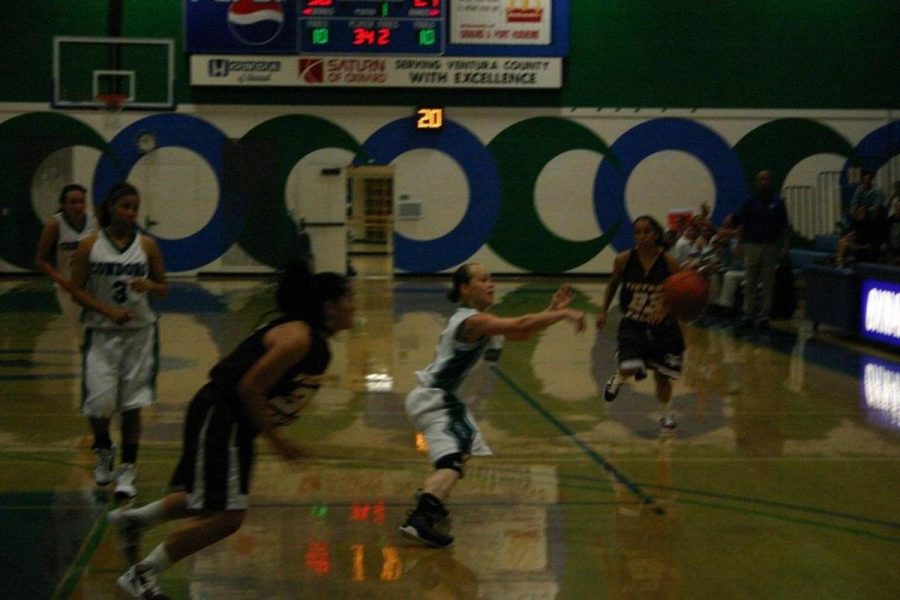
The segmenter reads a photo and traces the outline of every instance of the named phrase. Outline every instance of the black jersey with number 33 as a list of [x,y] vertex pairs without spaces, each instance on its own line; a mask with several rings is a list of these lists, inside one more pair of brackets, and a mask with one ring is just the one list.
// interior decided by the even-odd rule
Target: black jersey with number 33
[[636,250],[631,250],[622,275],[622,285],[620,293],[620,305],[624,314],[624,318],[641,322],[649,322],[649,318],[658,305],[663,301],[663,283],[670,274],[669,268],[665,258],[665,253],[660,251],[649,270],[645,272]]

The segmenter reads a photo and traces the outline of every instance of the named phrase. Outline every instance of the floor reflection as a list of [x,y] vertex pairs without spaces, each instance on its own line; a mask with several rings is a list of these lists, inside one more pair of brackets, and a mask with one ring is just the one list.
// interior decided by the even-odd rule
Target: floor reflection
[[[431,361],[437,338],[452,308],[443,279],[370,276],[362,259],[353,282],[359,307],[357,327],[334,338],[334,363],[315,402],[287,432],[308,450],[302,468],[290,469],[261,444],[247,524],[235,535],[165,574],[162,583],[174,598],[596,598],[801,597],[890,598],[900,589],[900,576],[889,559],[900,541],[896,510],[900,476],[900,356],[815,333],[799,319],[754,334],[737,333],[729,319],[708,318],[686,326],[686,365],[672,398],[680,428],[671,436],[659,433],[652,379],[627,384],[613,404],[602,401],[598,391],[615,364],[615,321],[600,334],[553,328],[533,340],[504,347],[500,371],[481,370],[464,392],[496,457],[474,459],[450,501],[457,546],[444,552],[415,547],[395,532],[413,502],[412,493],[431,467],[401,406],[418,370]],[[92,485],[90,438],[78,411],[80,382],[78,341],[57,309],[51,287],[42,280],[0,280],[0,523],[3,533],[0,587],[8,597],[116,598],[114,581],[124,566],[114,537],[102,524],[112,500]],[[271,282],[265,278],[174,280],[170,297],[160,305],[162,366],[156,404],[146,413],[138,505],[164,492],[179,451],[184,408],[216,359],[271,314]],[[499,279],[495,312],[510,315],[542,309],[559,280]],[[593,313],[603,296],[602,282],[577,280],[576,306]],[[166,527],[147,536],[146,547],[160,542]]]

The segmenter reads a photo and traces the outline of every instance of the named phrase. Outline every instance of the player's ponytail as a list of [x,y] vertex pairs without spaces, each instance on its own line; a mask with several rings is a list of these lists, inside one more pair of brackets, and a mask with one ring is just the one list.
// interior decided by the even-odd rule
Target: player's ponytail
[[447,297],[450,301],[455,303],[459,301],[461,296],[460,286],[470,283],[471,277],[470,270],[469,268],[471,263],[466,263],[457,268],[452,277],[452,288],[447,293]]
[[304,321],[313,327],[324,327],[325,302],[337,300],[346,294],[349,288],[346,278],[336,273],[328,272],[313,274],[305,261],[298,261],[286,265],[281,271],[276,292],[276,302],[280,310],[287,316]]

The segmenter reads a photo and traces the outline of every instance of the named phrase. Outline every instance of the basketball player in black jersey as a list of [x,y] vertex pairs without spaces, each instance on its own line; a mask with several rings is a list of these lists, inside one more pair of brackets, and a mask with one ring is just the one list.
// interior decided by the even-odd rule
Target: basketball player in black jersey
[[607,320],[607,311],[621,284],[620,306],[623,313],[617,336],[618,348],[617,353],[618,371],[609,378],[604,387],[604,397],[608,402],[615,399],[623,382],[633,376],[637,379],[644,379],[649,368],[655,371],[656,396],[662,407],[661,427],[674,430],[676,423],[669,406],[672,394],[672,379],[679,377],[685,346],[679,323],[675,317],[669,314],[664,301],[663,283],[668,276],[681,270],[676,260],[665,252],[662,245],[663,231],[658,222],[648,215],[637,217],[633,224],[634,247],[617,255],[614,261],[613,270],[605,292],[603,305],[595,320],[598,330],[603,328]]
[[[330,272],[312,275],[304,264],[296,264],[283,270],[275,298],[283,315],[258,329],[210,371],[210,380],[193,398],[187,410],[182,455],[172,479],[172,487],[181,490],[137,509],[120,509],[110,512],[107,519],[117,527],[123,549],[132,567],[118,579],[118,587],[135,598],[166,598],[157,585],[156,577],[174,563],[236,532],[245,520],[256,436],[262,435],[280,456],[294,463],[302,457],[301,448],[275,428],[291,420],[283,411],[286,397],[294,399],[297,410],[306,404],[319,386],[317,377],[326,371],[331,358],[328,341],[331,336],[352,326],[355,308],[353,296],[344,277]],[[144,559],[136,563],[141,530],[164,521],[190,517],[183,527],[173,532]]]

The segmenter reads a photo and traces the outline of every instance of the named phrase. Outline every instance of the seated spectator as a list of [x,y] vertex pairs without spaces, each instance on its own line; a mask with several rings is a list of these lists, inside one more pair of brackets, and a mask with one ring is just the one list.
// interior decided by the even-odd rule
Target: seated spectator
[[699,212],[692,219],[693,223],[701,227],[701,229],[708,228],[716,229],[712,224],[710,217],[711,212],[710,207],[707,203],[703,203],[700,205]]
[[675,243],[671,251],[673,256],[682,268],[690,268],[698,266],[703,249],[705,245],[705,240],[700,236],[701,231],[699,227],[692,221],[684,230],[681,235]]
[[708,220],[698,220],[697,223],[699,230],[699,237],[702,241],[703,248],[705,249],[708,245],[713,237],[718,234],[718,230],[712,222]]
[[712,312],[721,313],[734,313],[737,292],[744,276],[739,254],[740,249],[737,230],[733,225],[733,216],[728,214],[723,221],[719,230],[711,239],[701,258],[702,268],[708,270],[710,278],[710,289],[709,304]]
[[880,262],[887,248],[887,236],[885,230],[886,221],[883,216],[883,210],[880,206],[871,213],[865,203],[859,203],[854,206],[851,215],[851,220],[846,233],[841,238],[838,243],[837,256],[837,265],[841,267],[858,262]]
[[871,171],[863,170],[861,176],[861,181],[855,190],[852,197],[850,209],[851,215],[857,206],[864,205],[871,214],[879,207],[885,207],[885,198],[883,192],[874,186],[874,175]]

